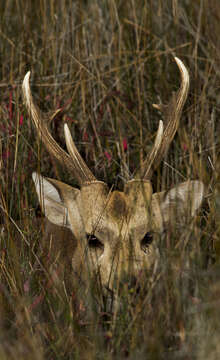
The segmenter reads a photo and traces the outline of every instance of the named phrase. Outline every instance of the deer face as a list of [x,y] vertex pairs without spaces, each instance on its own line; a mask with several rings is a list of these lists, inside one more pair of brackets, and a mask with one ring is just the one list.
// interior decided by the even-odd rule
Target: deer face
[[98,276],[103,289],[115,294],[116,290],[115,284],[125,277],[137,278],[141,270],[148,269],[155,263],[158,256],[157,247],[157,237],[168,225],[174,217],[193,216],[202,202],[204,188],[202,183],[198,181],[190,181],[183,183],[168,191],[153,194],[150,179],[153,172],[168,149],[177,129],[181,112],[187,96],[189,85],[189,78],[188,71],[180,60],[175,58],[180,71],[182,80],[180,90],[172,98],[167,107],[161,106],[161,110],[165,109],[166,125],[164,130],[162,121],[160,121],[154,145],[144,162],[142,169],[132,180],[128,180],[122,192],[109,190],[106,184],[97,180],[88,168],[78,152],[66,124],[64,128],[66,143],[69,154],[59,147],[49,132],[46,124],[41,119],[40,113],[33,101],[30,90],[29,81],[30,72],[26,76],[23,83],[23,90],[25,101],[39,135],[50,152],[70,170],[79,182],[80,190],[53,179],[46,178],[34,173],[33,178],[40,203],[45,214],[49,221],[57,225],[69,227],[77,241],[77,245],[72,256],[72,265],[75,273],[80,273],[83,278]]
[[136,279],[143,270],[149,270],[157,261],[158,257],[157,242],[158,236],[167,226],[171,222],[175,210],[175,217],[193,216],[200,205],[203,197],[203,184],[198,181],[191,181],[183,183],[167,192],[153,194],[150,181],[129,181],[125,186],[124,192],[115,191],[110,192],[106,184],[101,182],[92,183],[84,186],[79,190],[56,180],[45,178],[34,173],[33,177],[40,203],[47,218],[54,224],[70,228],[77,242],[72,258],[73,276],[82,277],[86,282],[90,276],[98,279],[104,293],[111,291],[111,296],[117,292],[117,285],[124,279]]

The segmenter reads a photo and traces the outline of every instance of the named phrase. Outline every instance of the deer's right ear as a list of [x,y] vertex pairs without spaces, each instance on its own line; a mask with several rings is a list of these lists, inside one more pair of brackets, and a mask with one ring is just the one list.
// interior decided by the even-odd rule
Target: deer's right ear
[[192,218],[201,205],[204,195],[204,186],[202,182],[197,180],[191,181],[190,180],[183,183],[179,184],[175,187],[166,192],[166,191],[161,192],[153,194],[152,199],[152,208],[154,216],[156,220],[160,219],[160,225],[159,225],[161,229],[174,221],[183,224],[185,220]]
[[34,182],[39,201],[42,210],[45,215],[48,219],[48,220],[57,225],[62,226],[69,227],[68,210],[63,201],[57,188],[49,180],[38,174],[34,172],[32,175],[32,178]]

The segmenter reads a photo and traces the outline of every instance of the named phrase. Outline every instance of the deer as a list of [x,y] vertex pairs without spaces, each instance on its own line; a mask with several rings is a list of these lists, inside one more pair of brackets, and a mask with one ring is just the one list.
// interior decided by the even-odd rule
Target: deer
[[[68,240],[67,250],[71,263],[71,276],[76,279],[81,278],[86,282],[91,278],[98,278],[103,292],[104,296],[118,299],[118,284],[124,278],[137,279],[141,271],[149,271],[158,259],[157,234],[161,234],[169,225],[174,215],[180,218],[187,214],[191,219],[200,207],[204,196],[204,184],[198,180],[188,180],[179,184],[167,191],[153,193],[151,179],[154,172],[158,167],[168,150],[178,128],[183,108],[186,101],[189,89],[189,72],[181,60],[175,56],[175,61],[180,74],[181,82],[179,89],[174,93],[167,105],[152,105],[164,114],[164,121],[160,120],[153,145],[143,162],[142,166],[135,172],[134,176],[125,183],[124,191],[110,190],[106,183],[97,179],[86,164],[77,149],[67,124],[64,124],[64,132],[66,145],[68,152],[64,151],[51,135],[48,126],[49,118],[45,122],[45,116],[34,102],[30,87],[30,71],[25,75],[22,86],[24,102],[35,126],[39,138],[43,143],[50,154],[68,170],[78,183],[79,188],[73,187],[58,180],[45,177],[35,172],[32,175],[33,180],[40,205],[50,227],[55,227],[55,231],[49,232],[60,236],[61,248],[64,240]],[[62,229],[67,229],[69,233],[61,237]]]

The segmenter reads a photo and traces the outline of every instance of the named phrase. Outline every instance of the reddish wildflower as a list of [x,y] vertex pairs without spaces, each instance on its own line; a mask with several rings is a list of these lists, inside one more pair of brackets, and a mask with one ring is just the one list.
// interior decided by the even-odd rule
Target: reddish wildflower
[[125,137],[123,140],[123,147],[124,151],[128,151],[127,150],[128,147],[127,140]]
[[106,157],[107,158],[109,163],[111,162],[112,157],[106,150],[104,153]]
[[183,143],[182,146],[183,151],[186,152],[188,149],[188,145],[185,143]]
[[25,293],[29,293],[30,289],[30,283],[29,278],[26,282],[25,280],[24,287],[24,291]]
[[88,133],[85,131],[83,133],[83,141],[88,141],[89,139]]
[[2,157],[4,159],[8,159],[10,156],[10,152],[7,150],[3,152]]
[[24,115],[20,115],[19,122],[19,126],[22,126],[24,117],[22,116]]

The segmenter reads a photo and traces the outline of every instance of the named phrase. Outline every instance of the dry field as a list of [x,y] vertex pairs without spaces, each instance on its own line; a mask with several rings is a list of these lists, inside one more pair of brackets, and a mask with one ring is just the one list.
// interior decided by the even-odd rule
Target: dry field
[[[5,0],[0,3],[0,222],[5,227],[1,228],[0,257],[0,359],[32,360],[93,359],[154,359],[215,360],[220,358],[220,159],[220,0],[93,0],[57,0]],[[120,311],[110,315],[104,307],[97,310],[91,291],[89,312],[83,301],[81,285],[73,286],[69,277],[70,269],[67,263],[64,277],[51,278],[50,267],[59,266],[59,260],[54,255],[52,246],[46,247],[41,242],[43,227],[40,210],[31,177],[32,171],[39,171],[44,175],[76,186],[76,180],[51,157],[39,141],[22,100],[21,84],[27,71],[31,69],[32,91],[39,106],[46,112],[62,108],[61,112],[51,121],[50,128],[57,142],[65,149],[63,126],[65,122],[69,125],[79,151],[96,177],[121,190],[127,174],[132,174],[152,146],[161,114],[152,107],[153,103],[166,102],[179,85],[179,74],[172,56],[178,56],[188,68],[190,75],[190,88],[177,133],[167,156],[152,178],[154,191],[165,190],[188,179],[199,179],[205,184],[206,190],[202,207],[190,223],[175,221],[159,242],[160,262],[155,271],[149,272],[138,296],[133,296],[125,285]],[[65,248],[68,254],[68,243]]]

